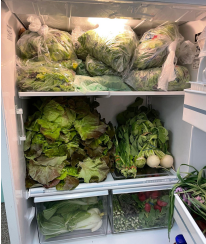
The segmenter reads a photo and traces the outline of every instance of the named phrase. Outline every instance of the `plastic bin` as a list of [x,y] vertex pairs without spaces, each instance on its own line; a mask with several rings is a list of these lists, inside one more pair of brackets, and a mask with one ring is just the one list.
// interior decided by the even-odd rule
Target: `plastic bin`
[[[59,201],[39,202],[42,198],[38,198],[36,205],[36,212],[37,222],[39,237],[39,243],[43,244],[48,243],[59,243],[67,241],[71,239],[84,238],[94,236],[107,235],[107,230],[108,218],[107,211],[108,205],[107,201],[108,195],[108,191],[103,191],[97,196],[88,197],[84,198],[81,198],[81,194],[78,194],[79,198],[72,198],[73,194],[69,194],[68,197],[70,199],[66,199],[67,196],[63,196],[64,200]],[[84,224],[84,223],[80,221],[90,218],[90,224],[92,220],[93,221],[88,229],[82,229]]]
[[143,187],[138,189],[133,188],[127,189],[115,190],[111,191],[110,198],[110,209],[109,216],[111,224],[112,233],[117,233],[158,228],[166,228],[168,224],[169,204],[169,192],[172,186],[165,185],[160,187]]

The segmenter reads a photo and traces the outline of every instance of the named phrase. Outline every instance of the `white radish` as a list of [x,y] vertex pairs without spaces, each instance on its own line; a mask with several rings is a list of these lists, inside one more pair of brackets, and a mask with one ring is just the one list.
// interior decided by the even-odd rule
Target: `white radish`
[[155,155],[152,155],[148,157],[147,160],[147,165],[152,168],[154,168],[158,166],[159,166],[160,162],[160,161],[159,157]]
[[171,168],[173,165],[173,157],[170,155],[166,155],[161,159],[160,164],[161,166],[165,168]]
[[103,220],[99,221],[97,225],[93,228],[92,227],[91,232],[93,232],[99,229],[102,225],[102,221]]

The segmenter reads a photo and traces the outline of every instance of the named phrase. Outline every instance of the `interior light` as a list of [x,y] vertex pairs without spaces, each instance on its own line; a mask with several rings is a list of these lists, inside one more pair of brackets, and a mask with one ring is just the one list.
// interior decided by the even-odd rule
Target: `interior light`
[[128,20],[126,19],[117,19],[101,18],[88,18],[88,20],[91,24],[95,25],[104,26],[121,26],[127,23]]

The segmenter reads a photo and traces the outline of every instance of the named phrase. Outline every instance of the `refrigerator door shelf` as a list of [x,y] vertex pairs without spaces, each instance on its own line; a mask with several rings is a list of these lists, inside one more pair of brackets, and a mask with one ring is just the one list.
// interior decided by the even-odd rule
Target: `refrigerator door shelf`
[[206,132],[206,110],[205,106],[206,102],[206,91],[198,91],[189,89],[185,89],[184,107],[183,112],[183,120],[187,122],[201,130],[205,132]]
[[31,97],[53,96],[92,96],[105,98],[113,96],[148,96],[146,95],[155,96],[182,96],[184,95],[184,91],[167,91],[169,92],[161,91],[103,91],[99,92],[89,92],[85,93],[77,92],[18,92],[19,98],[23,99],[27,99]]
[[188,244],[192,243],[197,244],[204,244],[206,243],[206,239],[193,218],[178,195],[175,195],[175,201],[174,218],[177,224],[181,230],[181,232],[183,235],[185,239]]
[[47,189],[43,187],[33,188],[29,189],[27,193],[27,198],[35,197],[39,197],[54,196],[66,194],[71,194],[90,192],[94,192],[106,190],[110,190],[131,188],[138,188],[148,186],[148,187],[158,185],[172,185],[176,183],[177,183],[178,179],[175,171],[171,169],[170,171],[172,174],[171,176],[153,177],[142,178],[136,179],[118,180],[114,180],[111,174],[109,173],[106,180],[102,182],[98,183],[80,183],[78,187],[71,191],[57,191],[55,187]]

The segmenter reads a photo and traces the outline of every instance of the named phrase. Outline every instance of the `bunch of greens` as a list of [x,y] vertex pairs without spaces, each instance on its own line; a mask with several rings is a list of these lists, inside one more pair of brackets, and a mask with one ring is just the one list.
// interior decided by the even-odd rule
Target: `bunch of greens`
[[118,75],[118,72],[114,71],[113,69],[106,65],[102,62],[94,58],[89,55],[88,55],[86,59],[86,68],[87,70],[91,76],[95,76],[112,75]]
[[96,109],[98,102],[91,103],[85,98],[68,98],[45,98],[35,103],[36,110],[28,119],[25,124],[26,132],[26,140],[24,146],[25,156],[27,163],[28,174],[34,181],[38,182],[46,187],[52,187],[56,185],[57,190],[66,190],[75,188],[79,183],[79,178],[83,178],[85,183],[94,182],[99,182],[105,179],[109,171],[112,166],[113,160],[114,147],[112,141],[115,133],[111,123],[107,124],[101,118]]
[[118,76],[114,76],[108,75],[91,77],[89,76],[76,75],[74,81],[74,85],[76,88],[76,90],[84,93],[88,92],[99,91],[131,91],[131,89],[123,82],[122,78]]
[[26,91],[36,91],[40,92],[43,91],[74,91],[73,83],[75,75],[75,72],[66,68],[60,67],[58,68],[54,66],[50,65],[39,65],[41,66],[35,65],[29,65],[28,67],[26,66],[17,67],[17,84],[20,90],[21,91],[25,92]]
[[47,57],[50,60],[56,61],[72,59],[76,59],[76,55],[73,48],[73,45],[70,34],[64,31],[62,31],[55,29],[49,28],[48,33],[44,36],[40,36],[38,33],[29,31],[30,30],[23,32],[20,38],[17,43],[17,55],[22,59],[31,59],[35,57],[37,58],[43,56]]
[[128,65],[132,56],[134,51],[137,44],[137,39],[135,34],[132,29],[128,26],[123,26],[107,27],[101,26],[96,29],[88,31],[81,35],[78,39],[84,49],[93,57],[111,67],[118,72],[122,72]]
[[[169,216],[168,229],[168,233],[169,235],[172,227],[172,222],[174,210],[174,202],[175,198],[174,194],[178,194],[179,196],[183,201],[192,215],[195,215],[197,222],[204,234],[206,233],[206,183],[205,172],[206,166],[204,167],[199,171],[197,169],[190,165],[185,164],[181,164],[177,171],[177,176],[179,180],[179,182],[173,186],[173,187],[170,193],[170,203]],[[186,173],[183,174],[187,174],[182,178],[182,177],[180,173],[180,168],[181,166],[185,166],[189,167],[194,171]]]
[[98,202],[97,197],[91,197],[89,198],[77,199],[71,200],[67,200],[55,202],[49,202],[44,204],[46,209],[38,213],[37,219],[38,225],[40,231],[44,236],[45,240],[55,237],[61,234],[71,232],[77,230],[87,230],[85,229],[91,230],[91,232],[97,231],[102,225],[102,217],[105,213],[101,213],[102,209],[98,207],[103,203],[100,199]]
[[[140,70],[134,70],[130,72],[128,76],[125,80],[125,84],[126,83],[133,88],[138,91],[148,91],[157,90],[158,88],[158,80],[161,74],[162,68],[150,68],[152,69]],[[168,83],[168,91],[179,91],[189,87],[190,86],[189,82],[190,78],[189,72],[187,68],[182,66],[175,66],[175,72],[176,76],[175,80]]]
[[158,117],[158,112],[153,109],[149,107],[142,106],[143,98],[137,98],[134,103],[128,106],[127,110],[117,115],[118,127],[116,131],[116,160],[115,167],[126,177],[136,177],[136,175],[138,168],[142,168],[146,165],[146,160],[149,156],[156,155],[161,159],[168,153],[168,140],[169,142],[168,132],[163,126]]
[[183,41],[184,38],[181,35],[178,30],[178,27],[174,24],[165,24],[167,25],[160,26],[154,29],[150,29],[149,31],[145,32],[141,39],[139,44],[136,49],[135,52],[133,60],[133,68],[144,69],[156,67],[161,67],[165,60],[167,55],[167,48],[170,44],[172,42],[175,40],[179,42]]

